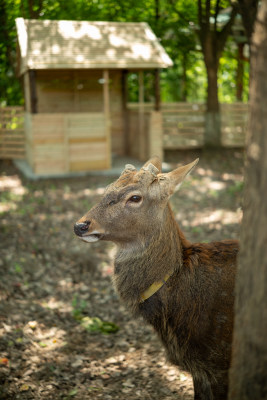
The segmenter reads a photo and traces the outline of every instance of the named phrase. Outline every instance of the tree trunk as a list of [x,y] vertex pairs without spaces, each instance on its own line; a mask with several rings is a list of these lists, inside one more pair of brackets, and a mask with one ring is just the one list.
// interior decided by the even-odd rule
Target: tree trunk
[[267,343],[266,339],[267,325],[266,301],[267,283],[267,205],[266,197],[267,189],[267,115],[266,111],[267,81],[267,0],[263,0],[255,26],[255,33],[252,38],[251,57],[251,102],[246,173],[246,185],[244,209],[244,217],[241,238],[241,247],[236,288],[237,297],[235,306],[236,314],[233,347],[232,367],[230,374],[230,387],[229,400],[262,400],[267,398]]
[[181,88],[181,97],[182,101],[186,102],[187,100],[187,56],[185,53],[182,58],[182,71]]
[[[204,138],[205,147],[221,147],[221,128],[218,97],[217,77],[219,62],[222,53],[227,39],[231,31],[237,12],[237,8],[234,2],[232,4],[230,18],[224,26],[218,29],[218,22],[217,20],[221,6],[219,0],[213,3],[209,0],[198,0],[198,18],[199,28],[198,33],[204,57],[208,80],[207,106],[206,115],[206,122]],[[215,22],[211,23],[211,18],[212,16]]]
[[239,43],[238,46],[237,62],[238,62],[237,66],[236,79],[236,100],[238,101],[242,101],[243,97],[243,89],[244,69],[244,57],[243,53],[244,47],[244,43]]
[[213,147],[213,148],[221,146],[221,129],[219,108],[218,91],[218,57],[217,53],[214,48],[214,45],[211,34],[207,39],[205,49],[204,57],[207,74],[207,78],[208,86],[207,91],[205,131],[204,136],[205,147]]

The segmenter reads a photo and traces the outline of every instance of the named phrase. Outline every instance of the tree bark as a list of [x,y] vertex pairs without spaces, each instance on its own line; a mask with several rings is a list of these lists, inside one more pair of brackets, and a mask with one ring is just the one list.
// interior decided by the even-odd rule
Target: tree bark
[[261,400],[267,398],[267,343],[266,339],[267,325],[266,303],[267,281],[267,205],[266,197],[267,189],[267,115],[266,111],[267,81],[267,0],[263,0],[255,25],[255,32],[252,38],[251,53],[251,100],[246,172],[246,185],[244,205],[244,216],[241,237],[241,246],[236,287],[237,298],[235,306],[236,314],[233,345],[232,367],[230,373],[230,385],[229,400]]
[[214,33],[211,32],[206,34],[206,38],[203,44],[203,48],[204,58],[206,68],[208,85],[207,90],[206,110],[205,131],[204,137],[205,147],[221,147],[221,132],[220,115],[218,95],[218,73],[219,57],[218,50],[216,46],[217,41],[215,37]]
[[186,102],[187,100],[187,54],[183,54],[182,59],[182,71],[181,88],[181,97],[182,101]]
[[207,79],[208,83],[207,94],[207,106],[205,120],[205,132],[204,137],[205,147],[212,147],[217,148],[221,146],[221,130],[220,115],[218,95],[218,66],[216,60],[212,60],[209,62],[206,61]]
[[243,97],[243,90],[244,70],[244,57],[243,53],[244,49],[244,43],[239,43],[238,46],[237,62],[236,81],[236,100],[238,101],[242,101]]

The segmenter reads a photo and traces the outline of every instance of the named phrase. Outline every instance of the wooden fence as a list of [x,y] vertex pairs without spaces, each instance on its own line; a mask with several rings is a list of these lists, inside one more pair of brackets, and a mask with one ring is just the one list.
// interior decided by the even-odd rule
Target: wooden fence
[[[204,142],[205,116],[205,105],[202,103],[184,103],[163,103],[162,107],[163,149],[180,149],[187,148],[202,147]],[[0,107],[0,159],[21,159],[25,158],[25,149],[24,112],[23,107]],[[230,104],[221,104],[221,116],[222,142],[223,146],[230,147],[244,146],[248,115],[248,104],[240,103],[234,103]],[[128,103],[128,108],[131,113],[139,111],[140,103]],[[146,115],[153,110],[153,104],[149,103],[145,103],[141,105]],[[139,125],[134,123],[135,130]],[[153,131],[151,134],[151,140],[153,140]]]
[[24,112],[23,107],[15,107],[0,107],[0,159],[25,159],[25,144],[24,121]]
[[[202,103],[186,103],[181,102],[177,103],[162,103],[163,131],[163,149],[176,149],[202,147],[204,143],[205,115],[205,105]],[[230,104],[221,104],[221,121],[222,145],[226,147],[240,147],[244,146],[248,115],[248,104],[242,103],[234,103]],[[148,103],[141,105],[145,112],[153,110],[153,104]],[[138,110],[140,104],[136,103],[129,103],[128,106],[131,110]]]

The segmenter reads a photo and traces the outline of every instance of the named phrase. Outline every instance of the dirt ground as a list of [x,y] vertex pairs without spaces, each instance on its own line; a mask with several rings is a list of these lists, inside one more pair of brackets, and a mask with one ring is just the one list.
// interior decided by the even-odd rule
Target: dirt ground
[[[134,320],[118,299],[112,285],[112,261],[115,249],[112,244],[101,242],[90,244],[79,241],[73,232],[73,225],[100,197],[105,187],[113,178],[90,176],[72,179],[57,179],[30,181],[22,177],[11,163],[2,161],[0,177],[0,253],[0,399],[115,399],[142,400],[161,399],[193,399],[192,379],[188,373],[166,363],[163,349],[153,330],[141,320]],[[171,201],[179,224],[190,241],[209,241],[230,238],[238,238],[242,215],[243,165],[243,153],[237,149],[215,153],[201,153],[199,165]],[[192,161],[195,156],[194,152],[174,152],[166,154],[166,161],[184,163]]]

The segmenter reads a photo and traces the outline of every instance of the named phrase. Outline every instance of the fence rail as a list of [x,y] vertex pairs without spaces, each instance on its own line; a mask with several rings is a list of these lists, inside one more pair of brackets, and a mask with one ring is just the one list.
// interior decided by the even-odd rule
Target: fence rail
[[25,158],[25,143],[24,120],[24,112],[23,107],[14,107],[0,107],[0,159],[21,159]]
[[[202,103],[184,103],[163,103],[161,108],[162,114],[163,144],[163,149],[176,149],[202,147],[204,143],[205,117],[205,105]],[[0,107],[0,159],[21,159],[25,158],[25,147],[24,112],[23,107]],[[234,103],[230,104],[221,104],[221,120],[222,142],[223,146],[229,147],[244,146],[248,115],[248,104],[240,103]],[[141,106],[145,113],[153,110],[153,103],[128,103],[128,109],[131,111],[138,111]]]
[[[161,108],[163,117],[163,149],[176,149],[198,147],[202,147],[204,143],[205,117],[205,104],[201,103],[188,103],[181,102],[177,103],[163,103]],[[221,123],[222,145],[226,147],[231,147],[244,146],[248,115],[248,104],[242,103],[237,103],[227,104],[223,103],[221,106]],[[145,111],[149,111],[153,109],[153,103],[145,103],[141,105]],[[136,110],[140,107],[138,103],[129,103],[127,107],[131,110]]]

